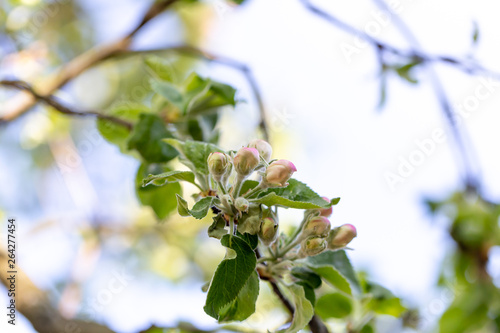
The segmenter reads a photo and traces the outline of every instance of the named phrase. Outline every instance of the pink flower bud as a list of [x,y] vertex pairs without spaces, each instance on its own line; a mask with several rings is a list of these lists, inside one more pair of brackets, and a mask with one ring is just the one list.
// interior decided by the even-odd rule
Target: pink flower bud
[[290,179],[294,172],[298,171],[297,170],[293,163],[287,160],[282,159],[274,162],[269,165],[266,170],[264,177],[264,184],[268,187],[283,187],[288,185],[287,181]]
[[[324,208],[319,210],[321,216],[328,217],[332,216],[333,208],[331,207],[328,208]],[[323,199],[329,203],[330,203],[330,199],[329,199],[326,197],[322,197]]]
[[272,149],[271,145],[267,142],[263,140],[259,139],[258,139],[251,141],[248,146],[248,147],[255,148],[258,150],[259,154],[264,160],[268,162],[270,160],[272,153]]
[[331,227],[330,221],[326,217],[322,216],[318,216],[312,218],[308,220],[304,226],[302,233],[305,237],[313,236],[326,237],[330,231]]
[[333,250],[343,248],[347,246],[357,235],[356,229],[353,225],[349,224],[345,224],[341,226],[334,228],[330,233],[328,237],[328,248]]
[[327,248],[327,243],[325,239],[320,237],[309,237],[301,242],[301,248],[300,246],[299,257],[313,256],[322,252]]
[[270,217],[265,217],[262,221],[260,230],[258,234],[260,239],[264,245],[268,246],[273,243],[276,239],[278,234],[278,225],[276,221]]
[[221,181],[222,176],[226,174],[227,172],[231,170],[231,160],[229,156],[224,153],[218,152],[214,152],[209,155],[207,160],[209,171],[210,173],[216,181]]
[[238,152],[234,158],[234,166],[236,171],[238,175],[246,177],[252,173],[260,161],[259,154],[258,150],[254,148],[242,147]]

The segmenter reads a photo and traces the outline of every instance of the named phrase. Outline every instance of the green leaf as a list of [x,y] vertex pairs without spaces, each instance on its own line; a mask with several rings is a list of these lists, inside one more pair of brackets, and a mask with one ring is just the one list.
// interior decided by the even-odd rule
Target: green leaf
[[236,104],[235,97],[236,90],[232,87],[228,85],[213,81],[207,78],[203,78],[194,73],[192,73],[185,82],[185,95],[186,103],[184,111],[192,115],[198,115],[205,114],[216,108],[228,105],[234,106]]
[[240,195],[242,195],[249,191],[250,190],[254,188],[258,185],[259,185],[259,182],[254,180],[245,180],[240,190]]
[[338,203],[340,199],[336,198],[332,199],[330,203],[327,202],[320,196],[312,190],[305,184],[295,179],[290,179],[288,187],[282,188],[272,188],[259,195],[257,199],[252,200],[268,206],[277,205],[290,208],[305,209],[312,209],[327,208]]
[[331,266],[326,266],[322,267],[312,268],[312,270],[318,274],[330,284],[334,287],[343,292],[349,295],[352,295],[352,291],[350,285],[348,281],[338,270]]
[[187,171],[171,171],[169,172],[163,173],[155,175],[149,175],[145,178],[144,178],[142,182],[142,186],[144,187],[151,184],[157,186],[162,186],[171,183],[182,181],[186,181],[195,185],[196,185],[194,173]]
[[246,241],[236,236],[224,235],[221,240],[221,244],[226,247],[232,249],[236,253],[236,257],[230,259],[226,258],[218,266],[212,279],[206,302],[204,309],[206,313],[216,319],[220,319],[220,311],[230,303],[234,302],[250,277],[255,271],[257,260],[253,250]]
[[417,79],[416,79],[412,76],[413,70],[416,67],[422,63],[421,59],[417,59],[409,63],[399,67],[395,67],[395,70],[398,75],[403,79],[409,82],[410,83],[414,84],[418,83]]
[[315,308],[316,313],[324,320],[331,318],[345,318],[352,312],[353,308],[352,302],[351,298],[341,293],[332,293],[321,296],[317,301]]
[[191,216],[188,206],[187,201],[184,199],[179,195],[176,196],[177,202],[177,206],[178,214],[181,216],[186,217]]
[[258,245],[258,238],[257,234],[253,235],[248,233],[244,233],[242,234],[238,232],[237,231],[237,235],[241,238],[247,242],[252,249],[256,249]]
[[197,219],[201,219],[205,217],[208,213],[209,210],[212,206],[215,198],[213,197],[206,197],[196,202],[196,203],[191,210],[189,210],[190,214],[195,218]]
[[176,81],[176,76],[174,68],[168,60],[157,56],[149,56],[145,58],[144,63],[154,76],[161,80],[173,83]]
[[257,272],[253,270],[253,272],[248,279],[235,300],[222,308],[220,312],[219,322],[230,321],[242,321],[246,319],[255,312],[255,306],[259,293],[259,277]]
[[[107,141],[120,147],[120,151],[126,151],[126,143],[131,131],[123,126],[102,118],[98,118],[96,124],[100,133]],[[107,115],[113,116],[130,122],[134,124],[139,120],[139,114],[148,112],[148,109],[144,105],[130,104],[115,107],[108,112]]]
[[296,282],[296,284],[303,287],[306,299],[314,306],[316,302],[316,295],[314,290],[307,282],[303,281]]
[[165,81],[161,81],[153,79],[151,79],[150,82],[151,87],[155,92],[163,97],[173,105],[182,111],[184,108],[185,101],[181,91],[177,87],[170,83]]
[[189,140],[184,142],[174,139],[169,138],[164,140],[167,143],[174,147],[178,151],[181,156],[181,161],[192,170],[196,173],[196,172],[200,173],[204,175],[208,175],[209,173],[207,161],[209,155],[213,152],[222,152],[224,151],[212,144],[202,142],[190,141]]
[[294,285],[287,286],[287,290],[288,290],[291,296],[290,301],[294,304],[294,308],[299,310],[295,311],[291,325],[287,329],[278,331],[278,332],[283,333],[295,333],[299,331],[305,327],[310,321],[314,314],[314,310],[312,305],[310,301],[306,298],[303,286],[292,284]]
[[322,283],[321,278],[318,274],[315,273],[311,270],[305,267],[293,267],[291,271],[292,276],[302,281],[314,289],[320,287]]
[[209,237],[220,239],[226,234],[229,232],[225,229],[226,223],[226,222],[223,217],[219,213],[217,216],[213,217],[213,221],[214,221],[208,229],[208,233]]
[[191,216],[197,219],[201,219],[205,217],[216,199],[215,197],[207,197],[203,198],[197,202],[195,204],[192,209],[189,209],[186,200],[181,197],[177,194],[177,206],[179,215],[184,217]]
[[147,162],[154,163],[167,162],[175,158],[178,154],[176,150],[161,139],[167,138],[171,138],[172,134],[167,130],[165,125],[161,119],[157,116],[152,114],[141,114],[139,122],[134,128],[134,130],[128,142],[128,149],[136,149]]
[[407,309],[401,304],[401,300],[395,296],[392,292],[380,285],[369,281],[365,281],[365,293],[371,294],[371,298],[365,306],[366,308],[375,312],[379,314],[390,315],[396,317],[400,317]]
[[[361,288],[358,280],[350,262],[344,250],[340,250],[338,251],[326,251],[315,256],[309,257],[305,261],[306,265],[313,269],[313,270],[318,269],[325,267],[332,267],[342,275],[349,282],[351,289],[354,288],[359,292],[361,292]],[[334,275],[330,270],[329,280],[326,280],[333,284],[334,282],[336,287],[343,291],[345,291],[339,279],[334,279]]]
[[168,184],[162,187],[148,187],[146,188],[142,187],[142,179],[147,173],[155,171],[164,171],[169,169],[153,164],[154,165],[142,164],[138,170],[136,178],[136,193],[139,200],[142,204],[152,207],[153,210],[158,218],[163,219],[176,209],[176,196],[181,194],[181,186],[177,183]]

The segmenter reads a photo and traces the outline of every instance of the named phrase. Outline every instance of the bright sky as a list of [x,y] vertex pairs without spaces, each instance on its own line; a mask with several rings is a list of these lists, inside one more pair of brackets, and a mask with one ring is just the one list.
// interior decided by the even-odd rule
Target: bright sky
[[[430,321],[436,317],[446,297],[433,289],[445,252],[450,245],[442,224],[430,220],[422,206],[423,196],[442,197],[457,189],[459,178],[458,167],[452,148],[452,142],[425,72],[416,72],[421,83],[415,87],[392,75],[389,81],[386,107],[378,113],[379,85],[376,58],[371,47],[357,47],[353,38],[305,11],[298,0],[252,0],[240,8],[230,8],[218,1],[214,2],[215,16],[205,48],[215,53],[240,60],[251,66],[263,93],[276,146],[274,157],[291,159],[299,169],[295,176],[323,195],[343,197],[332,218],[332,224],[352,223],[358,228],[358,238],[351,244],[355,250],[350,253],[355,268],[368,270],[374,279],[421,308]],[[464,57],[471,53],[473,21],[477,21],[480,31],[479,43],[473,52],[484,65],[500,72],[498,1],[400,0],[401,16],[414,31],[424,48],[431,53]],[[500,201],[500,163],[498,144],[500,140],[499,83],[468,76],[444,65],[437,68],[453,104],[468,113],[461,118],[474,143],[486,193]],[[142,327],[146,317],[172,323],[180,317],[206,324],[214,322],[202,312],[203,296],[188,285],[175,290],[167,286],[159,290],[140,288],[134,284],[104,311],[111,324],[120,329]],[[390,22],[379,22],[372,1],[318,1],[314,3],[362,29],[372,29],[376,37],[400,46],[406,46]],[[85,8],[91,9],[103,41],[123,35],[145,6],[138,1],[128,1],[116,15],[116,24],[102,23],[117,6],[113,0],[86,2]],[[219,66],[202,66],[203,73],[241,88],[240,97],[248,101],[226,116],[226,126],[244,126],[248,119],[255,121],[255,104],[246,83],[238,72]],[[164,23],[152,23],[140,37],[139,49],[159,44],[170,45],[180,41],[179,37],[168,37],[157,31],[177,26],[178,22],[171,18]],[[162,295],[167,299],[187,297],[179,304],[163,301],[145,313],[127,306],[143,294]],[[243,144],[251,134],[244,128],[232,132],[224,126],[223,145],[230,148]],[[386,173],[397,174],[403,160],[415,164],[402,181],[391,188],[386,179]],[[58,244],[61,261],[50,266],[55,272],[71,260],[71,256],[60,249],[72,249],[71,244]],[[116,156],[122,174],[133,173],[137,164],[124,157]],[[492,261],[491,272],[500,281],[500,250]],[[32,277],[40,286],[47,285],[52,277],[49,273]],[[89,159],[116,151],[103,144]],[[347,58],[340,47],[348,45],[356,47],[356,53]],[[39,265],[26,259],[26,270],[36,272]],[[49,253],[56,248],[46,243],[41,250]],[[130,323],[121,321],[129,312]],[[287,211],[286,215],[290,220],[295,215]],[[107,279],[110,272],[105,272],[102,279]],[[5,295],[0,293],[2,303]]]

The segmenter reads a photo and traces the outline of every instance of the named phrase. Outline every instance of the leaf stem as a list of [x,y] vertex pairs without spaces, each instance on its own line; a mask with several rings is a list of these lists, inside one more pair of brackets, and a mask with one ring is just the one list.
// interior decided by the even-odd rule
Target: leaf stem
[[221,181],[218,181],[216,182],[220,190],[223,194],[227,194],[227,192],[224,186]]

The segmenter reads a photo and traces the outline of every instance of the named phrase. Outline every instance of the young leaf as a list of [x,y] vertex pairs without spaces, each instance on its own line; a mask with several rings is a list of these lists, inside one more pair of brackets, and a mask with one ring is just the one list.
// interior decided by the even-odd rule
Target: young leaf
[[141,114],[139,122],[134,128],[134,130],[128,142],[128,149],[136,149],[147,162],[154,163],[167,162],[175,158],[178,154],[176,150],[161,139],[167,138],[171,138],[172,134],[167,130],[165,125],[161,119],[157,116],[152,114]]
[[213,217],[213,221],[214,221],[208,229],[208,233],[209,237],[220,239],[226,234],[229,232],[225,229],[226,223],[226,222],[223,217],[219,214],[217,216]]
[[208,211],[211,207],[216,199],[213,197],[206,197],[196,202],[192,209],[189,209],[186,200],[181,197],[177,194],[177,206],[179,215],[184,217],[191,216],[197,219],[201,219],[205,217],[208,213]]
[[324,320],[331,318],[344,318],[350,314],[353,309],[352,300],[347,296],[343,294],[339,293],[331,293],[322,296],[317,300],[315,308],[316,313]]
[[[359,292],[361,292],[361,288],[358,280],[350,262],[344,250],[338,251],[326,251],[315,256],[309,257],[305,260],[306,265],[312,269],[316,269],[324,267],[331,267],[338,271],[341,275],[349,281],[351,288],[355,288]],[[341,285],[337,282],[334,286],[338,287]],[[335,280],[327,280],[331,283]]]
[[158,218],[163,219],[176,208],[176,195],[181,194],[181,186],[177,183],[172,183],[162,187],[148,187],[146,188],[142,187],[142,180],[144,176],[150,172],[169,170],[154,164],[152,165],[142,164],[138,170],[136,178],[136,191],[139,201],[144,205],[151,206]]
[[216,319],[220,319],[221,310],[230,303],[234,302],[250,277],[255,271],[257,259],[253,250],[246,241],[236,236],[224,235],[221,240],[221,244],[226,247],[231,249],[236,253],[236,257],[231,259],[224,259],[218,266],[212,279],[206,302],[204,309],[206,313]]
[[160,186],[181,181],[186,181],[195,185],[196,185],[194,173],[187,171],[172,171],[155,175],[151,174],[144,178],[142,182],[142,186],[144,187],[151,184],[153,185]]
[[343,292],[349,295],[352,295],[352,291],[350,285],[348,281],[338,270],[331,266],[325,266],[319,267],[311,268],[314,272],[318,274],[326,281],[334,287]]
[[255,249],[258,245],[258,236],[257,234],[253,235],[246,233],[241,234],[238,232],[237,231],[237,235],[248,243],[252,249]]
[[309,269],[304,267],[294,267],[291,272],[292,276],[304,282],[312,288],[314,289],[320,287],[322,282],[320,276]]
[[255,304],[257,300],[259,293],[259,277],[257,272],[253,270],[253,272],[248,279],[235,300],[222,308],[220,312],[219,322],[230,321],[242,321],[246,319],[255,312]]
[[291,296],[291,300],[294,305],[295,311],[291,325],[287,329],[278,331],[280,333],[294,333],[298,332],[306,326],[314,315],[314,311],[313,307],[311,303],[305,296],[304,287],[294,284],[293,285],[287,286],[287,288]]
[[336,198],[332,199],[330,203],[327,202],[320,196],[312,190],[305,184],[295,179],[290,179],[288,187],[282,188],[272,188],[261,194],[258,198],[253,200],[254,201],[269,206],[277,205],[290,208],[305,209],[312,209],[327,208],[338,203],[340,199]]
[[212,144],[202,142],[190,141],[189,140],[184,142],[174,139],[170,138],[163,140],[167,143],[174,147],[178,151],[181,156],[181,161],[187,166],[195,173],[200,173],[203,175],[208,175],[209,172],[207,162],[208,156],[213,152],[222,152],[224,151]]
[[181,91],[177,87],[170,83],[165,81],[160,81],[155,79],[151,79],[150,82],[151,87],[155,92],[163,97],[173,105],[182,111],[184,108],[185,101]]

